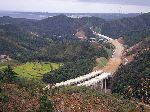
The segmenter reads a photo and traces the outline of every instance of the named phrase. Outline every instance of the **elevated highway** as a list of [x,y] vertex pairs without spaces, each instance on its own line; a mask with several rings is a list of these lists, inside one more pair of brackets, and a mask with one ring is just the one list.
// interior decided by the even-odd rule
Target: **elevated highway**
[[[94,71],[85,75],[72,79],[62,82],[58,83],[56,83],[53,87],[71,86],[73,85],[80,86],[94,87],[98,85],[101,89],[105,89],[105,93],[106,92],[107,84],[106,86],[107,82],[106,82],[109,77],[111,77],[118,68],[121,63],[121,60],[122,54],[124,50],[124,49],[123,45],[118,42],[117,40],[113,40],[113,39],[106,36],[99,34],[95,34],[98,36],[105,39],[109,42],[115,46],[115,48],[114,52],[112,56],[112,58],[110,58],[108,63],[107,64],[103,69],[98,71]],[[44,89],[48,88],[49,90],[50,86],[48,84]]]

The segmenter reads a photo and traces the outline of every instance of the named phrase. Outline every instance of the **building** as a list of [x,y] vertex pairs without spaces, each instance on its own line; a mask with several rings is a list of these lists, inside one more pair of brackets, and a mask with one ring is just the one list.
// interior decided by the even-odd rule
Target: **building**
[[3,62],[11,60],[11,58],[7,55],[0,55],[0,62]]

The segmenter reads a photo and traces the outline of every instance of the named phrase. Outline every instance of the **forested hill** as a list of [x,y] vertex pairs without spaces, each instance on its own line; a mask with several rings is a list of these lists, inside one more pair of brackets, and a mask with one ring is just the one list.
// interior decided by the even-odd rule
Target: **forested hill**
[[[130,102],[119,97],[108,94],[106,95],[97,91],[83,87],[78,87],[52,88],[49,90],[43,91],[43,86],[46,86],[41,82],[41,75],[43,81],[47,83],[53,84],[75,78],[91,72],[96,65],[95,60],[99,57],[104,57],[109,59],[109,54],[113,51],[113,47],[108,43],[91,43],[85,39],[85,41],[81,41],[73,35],[78,31],[82,29],[88,38],[94,36],[91,28],[101,30],[105,34],[112,37],[118,35],[124,36],[125,40],[125,44],[131,46],[143,39],[143,37],[149,37],[150,31],[150,23],[148,23],[150,18],[150,13],[133,18],[126,18],[114,21],[108,22],[102,19],[94,17],[76,18],[75,19],[67,17],[63,15],[56,16],[41,20],[17,19],[16,18],[4,17],[0,18],[0,55],[3,56],[3,54],[9,55],[14,63],[19,61],[18,65],[11,68],[10,66],[6,67],[2,61],[2,67],[0,71],[0,107],[0,111],[4,110],[8,112],[19,111],[31,111],[46,112],[55,110],[68,112],[71,111],[92,111],[99,112],[97,111],[112,112],[136,112],[138,109],[137,105]],[[141,46],[135,53],[133,52],[125,53],[128,55],[135,54],[135,60],[125,66],[122,65],[113,77],[112,92],[115,93],[119,93],[129,98],[136,98],[149,104],[150,94],[150,63],[149,40],[146,38],[143,44],[137,44]],[[54,70],[53,64],[58,67]],[[36,81],[31,79],[40,78]],[[29,73],[33,71],[33,75]],[[98,67],[101,64],[97,64]],[[48,72],[47,69],[51,69]],[[26,78],[23,78],[24,74]]]
[[102,34],[104,34],[111,37],[116,38],[121,35],[132,31],[138,31],[146,29],[150,29],[150,13],[146,13],[141,15],[140,15],[136,17],[125,18],[117,20],[107,22],[103,25],[101,31],[102,29]]
[[13,18],[5,16],[0,18],[0,24],[12,24],[17,26],[24,31],[33,32],[35,32],[39,34],[40,35],[46,35],[51,36],[55,35],[60,36],[68,35],[71,36],[71,35],[76,33],[79,30],[83,30],[85,31],[87,35],[85,36],[90,37],[92,37],[93,36],[91,31],[89,29],[91,26],[100,28],[102,30],[100,30],[102,34],[115,38],[120,37],[118,36],[126,35],[133,32],[143,32],[141,31],[150,29],[150,22],[149,24],[150,18],[150,13],[146,13],[135,17],[124,18],[116,20],[110,21],[106,21],[103,19],[96,17],[91,17],[75,18],[71,18],[64,15],[60,15],[52,17],[47,18],[42,20],[35,20],[20,18]]
[[23,24],[21,25],[29,23],[31,24],[32,22],[36,22],[37,20],[30,19],[20,18],[14,18],[7,16],[2,16],[4,17],[0,17],[0,23],[1,25],[4,24],[2,25],[7,24],[11,24],[20,25]]
[[149,46],[150,39],[147,39],[142,42],[140,42],[139,47],[138,45],[137,50],[133,50],[130,54],[134,54],[135,55],[134,59],[135,60],[130,63],[124,66],[122,66],[114,76],[115,76],[113,81],[112,90],[115,93],[119,93],[127,97],[132,99],[134,98],[138,99],[142,102],[144,102],[148,104],[150,104],[150,44]]
[[18,27],[14,25],[10,24],[5,24],[7,25],[0,25],[0,54],[5,54],[10,56],[15,59],[22,61],[29,60],[29,59],[33,59],[34,55],[34,53],[38,51],[39,49],[49,45],[50,41],[49,39],[36,36],[30,33],[28,33],[22,30]]
[[[52,17],[47,18],[42,20],[35,20],[20,18],[13,18],[5,16],[0,18],[0,24],[12,24],[17,26],[24,30],[24,31],[35,32],[39,34],[52,36],[53,35],[61,36],[64,35],[71,35],[77,32],[77,30],[81,30],[81,29],[85,30],[86,33],[88,33],[91,31],[86,29],[90,29],[88,28],[92,26],[101,28],[101,33],[108,36],[115,38],[116,38],[122,35],[125,35],[131,32],[139,31],[150,29],[150,13],[146,13],[135,17],[124,18],[116,20],[110,21],[106,21],[103,19],[96,17],[91,17],[75,18],[71,18],[64,15],[60,15]],[[91,37],[92,35],[92,31],[90,35]]]
[[8,24],[12,24],[17,26],[23,30],[25,31],[32,32],[30,31],[35,32],[41,35],[46,35],[50,36],[55,35],[59,36],[70,35],[74,34],[78,31],[76,30],[82,30],[91,35],[86,35],[87,37],[92,36],[93,36],[91,31],[89,29],[90,26],[95,25],[93,26],[97,25],[101,26],[105,21],[105,20],[95,17],[91,17],[77,18],[71,18],[64,15],[59,15],[57,16],[51,17],[41,20],[35,20],[20,18],[13,18],[5,16],[0,18],[0,23],[1,25]]
[[129,46],[130,47],[138,43],[143,40],[143,39],[148,38],[150,37],[150,29],[145,29],[143,30],[133,31],[126,33],[120,36],[123,37],[124,41],[124,44]]
[[[0,53],[2,54],[6,54],[10,55],[14,57],[18,60],[23,60],[32,59],[36,57],[36,59],[40,59],[58,61],[58,60],[62,62],[66,54],[62,56],[60,56],[61,52],[60,52],[55,53],[59,50],[57,48],[61,45],[68,46],[63,42],[69,43],[70,47],[71,46],[79,42],[75,41],[73,44],[72,41],[76,40],[76,39],[74,35],[77,31],[81,30],[84,31],[86,36],[90,38],[94,37],[93,33],[90,29],[91,26],[95,27],[95,29],[98,28],[104,34],[111,37],[116,37],[119,35],[124,37],[125,43],[127,45],[131,46],[139,42],[144,38],[148,37],[150,34],[150,13],[148,13],[135,17],[129,18],[125,18],[117,20],[107,22],[104,20],[100,18],[94,17],[72,18],[68,17],[64,15],[60,15],[52,17],[47,18],[42,20],[35,20],[20,18],[13,18],[5,16],[0,18],[0,38],[1,42],[0,47],[1,45]],[[55,51],[54,56],[49,57],[50,53],[48,52],[54,52],[50,47],[51,46],[56,47]],[[12,51],[13,48],[16,52]],[[67,42],[65,41],[68,40]],[[39,54],[40,51],[40,56]],[[22,59],[25,58],[27,59]]]
[[[22,61],[32,60],[59,61],[69,61],[76,58],[77,57],[79,58],[84,56],[80,55],[85,53],[84,51],[85,47],[83,46],[88,46],[91,44],[85,44],[85,42],[79,42],[73,34],[80,30],[84,31],[86,36],[88,37],[92,37],[94,36],[92,32],[89,27],[89,25],[96,24],[96,21],[99,20],[99,25],[103,23],[104,21],[103,19],[95,18],[97,17],[85,18],[70,18],[64,15],[60,15],[52,17],[51,17],[41,20],[34,20],[22,18],[13,18],[5,16],[0,18],[0,53],[9,55],[13,58]],[[72,52],[76,50],[74,49],[80,50],[75,53]]]
[[103,52],[103,48],[98,48],[95,46],[86,41],[80,41],[76,38],[72,36],[62,36],[61,38],[56,36],[40,36],[35,33],[31,32],[27,32],[20,29],[21,28],[17,26],[12,24],[7,24],[3,25],[0,25],[0,54],[6,54],[10,56],[10,57],[19,61],[23,62],[31,60],[33,61],[36,60],[50,61],[55,62],[59,62],[74,61],[78,59],[81,59],[94,57],[99,55],[106,57],[107,57],[107,54],[104,50]]

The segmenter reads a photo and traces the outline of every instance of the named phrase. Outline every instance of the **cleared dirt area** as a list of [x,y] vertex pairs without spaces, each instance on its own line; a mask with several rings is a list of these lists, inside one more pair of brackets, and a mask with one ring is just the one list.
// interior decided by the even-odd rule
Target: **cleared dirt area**
[[123,45],[122,44],[117,41],[119,40],[113,40],[109,42],[112,43],[115,47],[115,51],[112,57],[113,58],[110,58],[107,64],[102,70],[106,72],[114,73],[119,67],[119,66],[121,63],[121,59],[124,49]]
[[119,58],[110,58],[107,64],[103,69],[104,72],[113,73],[116,71],[121,63],[121,59]]

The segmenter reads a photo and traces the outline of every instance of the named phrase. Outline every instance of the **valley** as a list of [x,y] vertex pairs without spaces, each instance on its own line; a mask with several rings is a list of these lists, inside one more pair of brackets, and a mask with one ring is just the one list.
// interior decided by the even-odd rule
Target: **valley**
[[[38,20],[22,18],[0,17],[0,55],[2,56],[0,64],[0,111],[5,112],[11,112],[15,111],[24,112],[28,111],[43,112],[112,112],[139,112],[143,109],[143,112],[149,112],[150,98],[150,58],[149,60],[150,50],[149,40],[150,34],[150,13],[145,13],[134,17],[130,17],[112,20],[107,20],[97,17],[90,17],[72,18],[65,15],[59,15]],[[10,58],[4,60],[3,56]]]
[[[124,49],[123,45],[116,40],[114,40],[106,36],[101,35],[102,34],[96,34],[98,35],[102,38],[106,38],[108,42],[115,46],[114,52],[112,56],[112,58],[110,58],[108,62],[104,68],[100,70],[96,71],[94,71],[85,75],[78,77],[77,78],[68,80],[63,82],[58,83],[57,82],[55,86],[54,84],[54,87],[67,86],[76,85],[77,83],[77,86],[93,86],[98,85],[96,84],[100,82],[102,83],[101,86],[102,90],[103,88],[103,80],[106,80],[107,78],[115,73],[119,67],[122,61],[122,55],[124,51]],[[49,85],[44,88],[45,89],[47,88],[50,89],[50,86]],[[105,93],[107,88],[105,83],[105,85]]]

